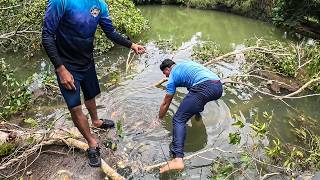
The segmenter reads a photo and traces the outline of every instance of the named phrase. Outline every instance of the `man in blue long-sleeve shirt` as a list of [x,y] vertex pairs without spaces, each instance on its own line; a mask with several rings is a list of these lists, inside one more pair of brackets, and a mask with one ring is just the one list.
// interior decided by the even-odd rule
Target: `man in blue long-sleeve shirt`
[[145,52],[144,46],[133,43],[126,39],[115,30],[111,21],[106,3],[102,0],[49,0],[46,11],[45,16],[42,35],[42,42],[47,54],[55,68],[60,89],[70,111],[73,122],[87,141],[89,146],[88,152],[89,164],[94,167],[99,167],[101,164],[100,154],[96,138],[91,134],[87,118],[82,111],[80,96],[80,88],[84,96],[84,103],[90,114],[93,126],[101,128],[110,128],[114,127],[113,121],[104,119],[99,119],[97,114],[95,98],[100,92],[100,90],[95,68],[93,57],[93,46],[94,36],[98,24],[100,25],[107,37],[116,43],[131,49],[140,54]]

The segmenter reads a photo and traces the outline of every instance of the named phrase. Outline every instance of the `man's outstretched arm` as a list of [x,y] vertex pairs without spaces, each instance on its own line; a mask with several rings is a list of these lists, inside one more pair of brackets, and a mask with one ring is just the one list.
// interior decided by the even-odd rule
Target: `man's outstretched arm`
[[174,94],[166,94],[162,103],[160,107],[159,114],[159,119],[163,119],[166,113],[167,112],[173,98]]

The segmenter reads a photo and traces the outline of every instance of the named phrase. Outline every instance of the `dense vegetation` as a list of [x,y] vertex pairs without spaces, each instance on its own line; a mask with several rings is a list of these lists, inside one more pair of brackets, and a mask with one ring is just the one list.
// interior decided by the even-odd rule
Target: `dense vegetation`
[[312,37],[320,38],[319,26],[320,18],[320,0],[301,0],[303,1],[295,0],[135,0],[136,3],[154,3],[173,4],[177,4],[184,5],[188,7],[191,7],[207,9],[213,9],[236,13],[247,16],[272,22],[276,25],[300,32]]
[[[26,51],[29,56],[36,50],[41,49],[41,31],[44,14],[46,8],[47,0],[0,0],[0,52],[21,50]],[[111,19],[112,17],[114,25],[121,33],[124,33],[130,37],[138,35],[146,26],[146,21],[142,16],[140,12],[130,0],[108,0]],[[96,51],[104,52],[112,46],[111,42],[106,40],[106,39],[99,29],[96,35]]]
[[[240,146],[243,151],[238,156],[229,158],[225,157],[219,157],[213,160],[212,167],[212,175],[211,179],[215,180],[222,179],[232,179],[238,177],[246,177],[250,174],[253,174],[260,179],[266,179],[269,177],[276,176],[275,179],[294,179],[300,176],[307,177],[309,173],[313,173],[320,170],[320,136],[309,130],[309,126],[301,125],[305,118],[302,114],[301,116],[291,120],[293,135],[297,139],[297,143],[287,143],[283,142],[276,136],[270,132],[270,125],[275,117],[264,111],[262,117],[255,113],[251,119],[252,123],[246,123],[246,119],[244,119],[243,115],[234,114],[234,123],[232,124],[235,128],[235,133],[231,132],[229,135],[229,143]],[[247,127],[250,127],[249,137],[251,138],[253,144],[245,143],[244,133],[242,130]],[[316,123],[316,121],[311,118],[307,118],[310,124]],[[264,143],[264,139],[271,139],[269,146]]]
[[[214,159],[212,165],[212,175],[211,179],[231,179],[235,177],[243,176],[247,173],[253,173],[263,179],[270,176],[276,176],[278,180],[283,175],[293,179],[301,175],[306,177],[308,172],[314,173],[320,170],[320,137],[318,132],[317,119],[314,119],[299,111],[298,116],[288,119],[290,125],[292,136],[296,142],[290,143],[280,140],[278,136],[271,133],[270,128],[272,123],[272,119],[278,118],[265,112],[253,115],[251,119],[245,119],[241,111],[239,115],[235,114],[233,126],[238,128],[229,134],[229,144],[240,145],[243,152],[237,156],[229,158],[223,157]],[[294,44],[290,42],[269,41],[261,39],[253,39],[245,42],[246,48],[236,50],[241,54],[243,53],[246,60],[241,69],[244,71],[239,75],[230,76],[234,83],[239,82],[251,88],[249,84],[248,78],[255,78],[260,82],[254,85],[254,90],[260,93],[264,94],[262,88],[265,84],[263,81],[271,81],[288,78],[290,84],[292,79],[299,79],[300,86],[320,77],[319,60],[319,53],[320,49],[319,42],[315,41],[304,41],[298,44]],[[223,55],[217,43],[208,41],[198,45],[194,49],[193,58],[203,63],[212,62],[216,62],[217,57],[225,57],[221,59],[232,61],[237,58],[236,54]],[[243,140],[244,134],[242,129],[249,126],[251,130],[249,137],[253,138],[252,145],[246,144],[247,140]],[[318,81],[308,86],[314,90],[320,93],[320,86]],[[260,70],[268,72],[268,77],[261,77],[255,73]],[[263,143],[263,139],[269,139],[270,143],[267,145]],[[275,77],[281,76],[285,78],[273,79],[272,74],[277,74]],[[273,95],[269,93],[265,93],[272,97]]]
[[[320,77],[319,58],[320,45],[318,41],[303,41],[299,44],[295,44],[290,42],[286,42],[272,41],[260,39],[251,39],[244,42],[246,46],[253,49],[249,51],[244,51],[245,57],[248,62],[255,64],[253,69],[258,70],[266,70],[282,76],[286,78],[297,79],[301,82],[300,87],[304,83]],[[208,41],[195,47],[193,57],[198,60],[205,62],[212,61],[217,57],[222,54],[221,51],[216,43]],[[315,82],[310,85],[314,91],[320,92],[320,88],[319,83]]]

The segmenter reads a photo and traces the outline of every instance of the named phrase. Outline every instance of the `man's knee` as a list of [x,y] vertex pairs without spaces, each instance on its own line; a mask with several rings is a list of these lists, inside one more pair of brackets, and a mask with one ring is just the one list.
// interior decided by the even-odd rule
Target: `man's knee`
[[180,123],[186,123],[187,120],[185,120],[183,114],[177,113],[176,113],[173,118],[173,124]]
[[93,98],[85,100],[84,102],[87,103],[91,103],[95,102],[95,97],[93,97]]
[[79,106],[76,106],[72,108],[69,109],[70,113],[71,113],[72,119],[77,118],[78,118],[84,115],[82,110],[82,106],[81,105],[77,105]]

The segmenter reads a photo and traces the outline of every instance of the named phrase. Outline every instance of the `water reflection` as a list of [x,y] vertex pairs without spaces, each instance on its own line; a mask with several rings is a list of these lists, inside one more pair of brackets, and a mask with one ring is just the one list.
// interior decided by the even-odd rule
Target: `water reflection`
[[228,13],[216,11],[207,11],[188,8],[182,8],[174,6],[157,6],[153,5],[151,6],[140,6],[142,13],[149,21],[151,30],[143,33],[142,38],[147,41],[151,40],[166,39],[173,39],[175,43],[179,46],[184,42],[189,41],[192,36],[198,32],[201,32],[202,36],[202,40],[212,40],[218,43],[225,51],[231,50],[232,43],[238,44],[243,42],[244,39],[251,38],[255,36],[260,37],[262,36],[274,39],[281,39],[282,33],[280,30],[266,23],[252,19]]
[[[187,152],[195,152],[202,149],[207,146],[207,141],[208,135],[201,115],[200,114],[192,117],[188,122],[186,128],[186,135],[184,151]],[[172,116],[167,116],[165,120],[165,124],[164,128],[170,131],[170,138],[172,135]]]

